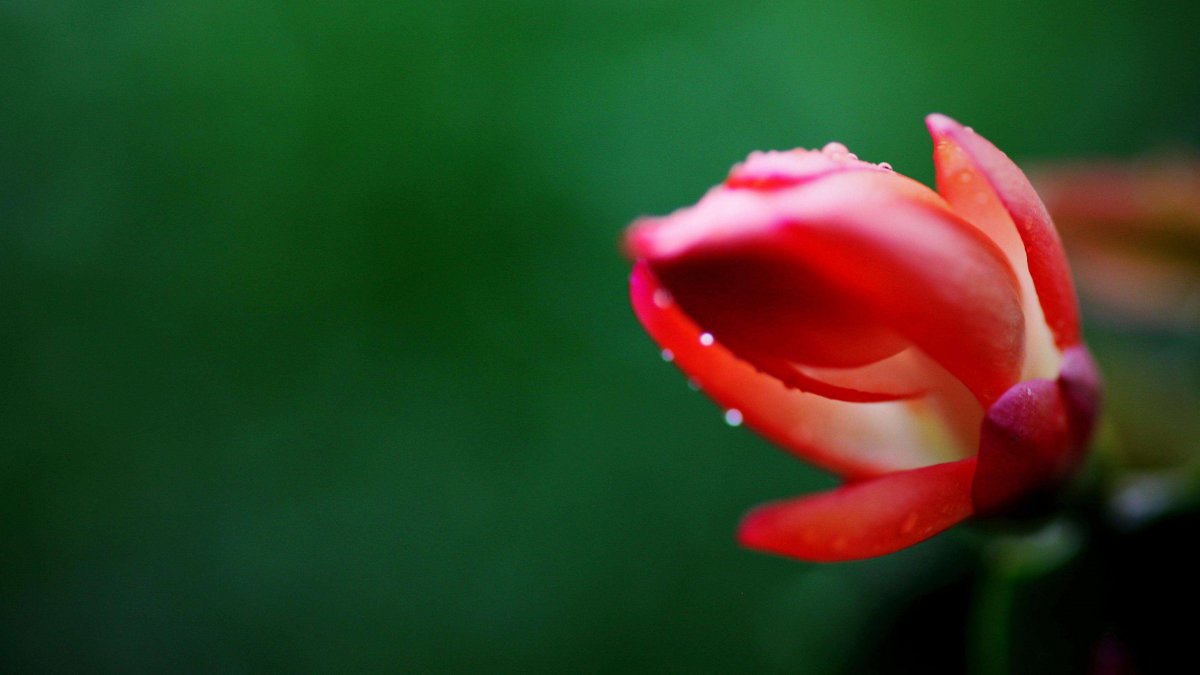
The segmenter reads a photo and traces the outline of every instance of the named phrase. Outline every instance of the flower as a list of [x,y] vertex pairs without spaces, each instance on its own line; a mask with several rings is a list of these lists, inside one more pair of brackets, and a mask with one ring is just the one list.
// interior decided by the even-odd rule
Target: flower
[[1031,176],[1065,239],[1084,297],[1100,316],[1121,322],[1153,326],[1175,326],[1194,331],[1200,323],[1200,158],[1181,156],[1159,156],[1135,162],[1099,161],[1041,165]]
[[714,400],[753,429],[800,457],[843,478],[845,484],[830,491],[772,503],[753,509],[740,524],[738,539],[748,547],[813,561],[839,561],[884,555],[924,540],[975,514],[997,514],[1058,486],[1078,467],[1095,424],[1100,387],[1097,370],[1081,338],[1077,302],[1061,244],[1043,205],[1020,170],[987,140],[943,115],[926,119],[934,139],[938,193],[882,165],[866,163],[834,142],[817,151],[753,153],[695,205],[661,218],[641,218],[628,229],[624,246],[634,261],[630,291],[635,314],[665,354]]

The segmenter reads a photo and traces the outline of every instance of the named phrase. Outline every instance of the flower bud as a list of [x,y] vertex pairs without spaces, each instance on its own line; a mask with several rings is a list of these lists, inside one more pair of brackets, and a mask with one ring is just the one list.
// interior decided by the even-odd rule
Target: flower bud
[[935,144],[938,193],[883,166],[863,162],[836,142],[818,151],[754,153],[696,204],[664,217],[640,219],[627,232],[626,249],[635,260],[630,291],[635,312],[647,331],[718,405],[738,411],[746,424],[798,456],[842,476],[847,485],[835,490],[758,507],[744,519],[738,536],[746,546],[811,560],[845,560],[885,554],[921,541],[976,513],[996,513],[1059,483],[1078,465],[1095,421],[1099,384],[1094,365],[1081,343],[1076,298],[1060,242],[1041,202],[1019,169],[988,141],[942,115],[927,119]]

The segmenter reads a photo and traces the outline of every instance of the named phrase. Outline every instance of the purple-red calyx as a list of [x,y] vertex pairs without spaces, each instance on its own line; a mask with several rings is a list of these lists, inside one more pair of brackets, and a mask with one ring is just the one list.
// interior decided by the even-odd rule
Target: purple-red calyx
[[932,115],[926,120],[935,143],[936,192],[882,165],[863,162],[838,143],[815,151],[753,153],[696,204],[664,217],[640,219],[629,228],[624,245],[634,260],[630,294],[635,314],[666,355],[717,403],[786,450],[844,479],[841,488],[758,506],[744,518],[737,537],[748,547],[810,561],[842,561],[888,554],[926,539],[972,516],[1003,513],[1033,496],[1057,489],[1080,465],[1095,426],[1100,396],[1100,376],[1082,340],[1075,292],[1061,243],[1043,204],[1020,169],[987,140],[945,116]]

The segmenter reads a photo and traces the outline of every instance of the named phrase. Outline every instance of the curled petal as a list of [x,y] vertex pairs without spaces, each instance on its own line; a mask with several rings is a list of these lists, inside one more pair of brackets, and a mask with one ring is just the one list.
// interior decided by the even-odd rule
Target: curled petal
[[934,114],[927,117],[927,125],[935,142],[935,162],[938,168],[938,190],[953,203],[962,204],[966,201],[958,196],[970,194],[955,188],[956,183],[972,183],[981,178],[1010,216],[1024,246],[1028,267],[1045,319],[1060,350],[1078,344],[1081,340],[1079,315],[1075,291],[1061,242],[1045,207],[1027,178],[1005,154],[985,139],[946,116]]
[[738,534],[740,543],[751,548],[811,561],[830,562],[860,559],[887,554],[920,542],[972,516],[971,484],[976,464],[974,457],[963,460],[895,473],[821,493],[757,507],[743,519]]
[[737,353],[764,362],[775,359],[822,366],[847,368],[865,365],[892,356],[905,348],[907,342],[870,312],[864,312],[855,298],[811,268],[802,265],[777,241],[784,232],[771,232],[763,240],[742,242],[725,248],[662,260],[649,260],[658,278],[669,288],[685,311]]
[[[840,368],[809,366],[802,364],[783,364],[782,368],[790,368],[808,380],[821,382],[824,386],[839,387],[850,391],[879,392],[881,400],[895,400],[919,398],[943,386],[937,375],[944,371],[915,348],[909,347],[892,356],[860,367],[850,368]],[[856,400],[851,398],[840,396],[831,396],[840,400]],[[775,375],[778,369],[763,369]],[[804,386],[796,386],[803,391]]]
[[788,388],[781,382],[734,355],[718,340],[702,339],[703,331],[682,312],[672,296],[660,285],[646,263],[636,263],[631,278],[631,299],[636,315],[652,338],[663,348],[665,354],[723,408],[740,410],[745,424],[800,457],[852,480],[925,465],[957,456],[949,441],[930,432],[933,425],[922,422],[922,403],[895,402],[864,404],[848,403]]
[[811,393],[831,400],[859,403],[873,403],[916,399],[926,394],[928,390],[919,388],[920,379],[898,370],[894,375],[886,371],[880,372],[879,364],[890,364],[894,360],[890,358],[861,368],[829,369],[808,368],[785,360],[769,356],[762,356],[744,349],[734,349],[736,356],[759,371],[776,379],[786,387],[801,392]]
[[740,355],[762,362],[766,356],[808,366],[844,368],[861,366],[893,356],[911,343],[965,383],[985,406],[1018,380],[1024,355],[1024,332],[1017,280],[1002,252],[986,236],[947,209],[939,197],[915,182],[885,171],[843,171],[790,190],[766,193],[715,191],[695,206],[662,219],[643,220],[629,233],[630,248],[637,257],[644,258],[675,296],[686,313]]

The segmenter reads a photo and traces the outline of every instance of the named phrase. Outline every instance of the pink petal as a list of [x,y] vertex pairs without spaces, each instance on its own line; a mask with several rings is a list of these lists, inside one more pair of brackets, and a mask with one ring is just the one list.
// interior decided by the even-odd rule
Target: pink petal
[[976,462],[969,459],[895,473],[817,494],[770,504],[753,509],[742,521],[738,534],[739,542],[750,548],[811,561],[830,562],[868,558],[894,552],[929,538],[972,515],[971,484]]
[[778,229],[764,233],[764,239],[740,242],[724,248],[649,262],[658,278],[671,291],[685,312],[737,353],[764,362],[775,359],[822,366],[847,368],[865,365],[895,355],[907,346],[907,342],[882,322],[878,316],[864,311],[854,297],[789,255],[772,241],[780,234]]
[[1036,289],[1029,271],[1024,245],[1011,217],[983,175],[975,170],[971,159],[957,146],[951,143],[939,143],[936,148],[937,183],[940,194],[946,199],[956,212],[981,230],[1003,250],[1020,281],[1022,306],[1025,314],[1026,361],[1022,371],[1021,380],[1055,376],[1058,370],[1060,354],[1044,317]]
[[808,379],[819,381],[827,385],[851,390],[883,392],[889,396],[888,400],[915,398],[928,394],[939,386],[934,379],[937,373],[943,372],[940,367],[917,349],[909,347],[893,355],[860,367],[845,368],[810,366],[803,364],[787,364]]
[[1001,251],[984,234],[948,210],[941,198],[914,181],[884,171],[842,171],[794,188],[764,193],[715,189],[698,204],[665,218],[640,221],[629,233],[629,247],[636,257],[645,258],[692,318],[739,354],[760,362],[769,357],[817,367],[859,367],[895,354],[911,342],[965,383],[986,406],[1019,379],[1024,350],[1023,322],[1016,278]]
[[738,359],[744,361],[762,373],[771,376],[790,389],[813,394],[838,401],[861,403],[872,403],[907,400],[919,398],[929,393],[929,384],[923,383],[919,372],[915,368],[907,370],[887,367],[896,357],[888,358],[876,363],[861,367],[841,369],[827,368],[810,368],[781,359],[738,348],[732,350]]
[[[938,166],[938,190],[956,207],[969,212],[969,202],[987,194],[980,191],[979,177],[1008,212],[1024,246],[1029,271],[1046,321],[1060,349],[1080,343],[1080,321],[1074,287],[1061,242],[1045,207],[1025,175],[1006,155],[985,139],[946,116],[934,114],[927,117],[927,125],[935,142],[935,162]],[[961,183],[971,184],[969,190],[955,187]]]
[[926,465],[943,457],[928,431],[929,425],[917,416],[924,404],[900,402],[865,404],[847,403],[788,388],[778,380],[738,358],[716,339],[702,341],[703,331],[683,313],[670,294],[657,281],[646,262],[635,263],[631,279],[631,299],[636,315],[652,338],[664,349],[664,355],[691,377],[702,390],[724,408],[741,411],[745,424],[784,448],[814,464],[853,479]]

